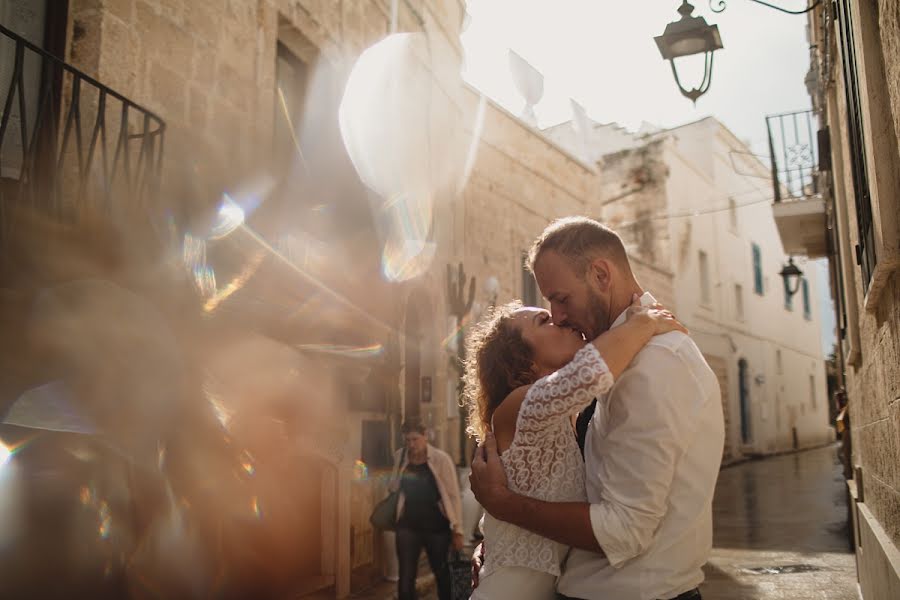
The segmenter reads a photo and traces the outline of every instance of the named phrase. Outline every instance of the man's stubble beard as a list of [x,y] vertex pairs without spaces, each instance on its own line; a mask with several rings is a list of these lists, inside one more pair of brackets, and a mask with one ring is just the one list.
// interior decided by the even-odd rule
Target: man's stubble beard
[[591,341],[609,329],[612,322],[611,305],[609,302],[604,302],[603,298],[588,286],[587,293],[587,308],[590,331],[585,332],[588,341]]

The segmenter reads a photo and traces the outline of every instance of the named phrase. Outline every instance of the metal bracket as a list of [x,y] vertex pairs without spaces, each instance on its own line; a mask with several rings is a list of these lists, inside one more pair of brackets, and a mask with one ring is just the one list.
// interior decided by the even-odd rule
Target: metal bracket
[[[816,0],[806,7],[805,9],[797,11],[793,11],[762,0],[749,0],[756,3],[779,11],[787,14],[798,15],[805,14],[811,11],[820,5],[823,0]],[[727,8],[727,4],[726,0],[709,0],[710,9],[715,13],[721,13]]]

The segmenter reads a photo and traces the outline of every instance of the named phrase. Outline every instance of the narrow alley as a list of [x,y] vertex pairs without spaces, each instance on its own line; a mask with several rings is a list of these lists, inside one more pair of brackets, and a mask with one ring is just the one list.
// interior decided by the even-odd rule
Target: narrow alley
[[701,590],[704,600],[755,600],[759,599],[810,600],[848,600],[857,598],[855,561],[848,538],[849,532],[846,522],[845,485],[835,445],[813,450],[743,463],[723,470],[719,477],[714,504],[714,549],[706,570],[707,579]]

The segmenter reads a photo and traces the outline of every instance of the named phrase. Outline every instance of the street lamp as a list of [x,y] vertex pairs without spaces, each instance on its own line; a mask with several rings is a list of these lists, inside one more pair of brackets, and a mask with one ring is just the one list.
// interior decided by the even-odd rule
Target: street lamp
[[[695,104],[697,99],[708,91],[711,83],[714,50],[723,48],[717,25],[709,25],[703,17],[692,17],[694,6],[684,0],[678,11],[682,18],[667,25],[663,34],[654,38],[664,59],[669,60],[676,83],[683,96],[691,99]],[[681,84],[675,63],[676,58],[692,55],[705,53],[705,63],[703,80],[697,88],[687,91]]]
[[794,263],[792,257],[790,257],[787,266],[786,264],[778,274],[784,279],[785,285],[785,290],[789,298],[798,292],[800,286],[803,273]]

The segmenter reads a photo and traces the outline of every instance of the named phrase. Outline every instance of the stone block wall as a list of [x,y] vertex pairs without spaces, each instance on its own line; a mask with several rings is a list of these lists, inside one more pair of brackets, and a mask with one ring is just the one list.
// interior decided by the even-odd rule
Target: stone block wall
[[875,313],[863,312],[859,315],[862,363],[858,369],[847,369],[847,387],[851,415],[854,462],[862,467],[862,484],[866,505],[891,538],[896,546],[900,547],[900,274],[895,272],[886,288],[880,305]]
[[[856,365],[845,364],[846,384],[850,410],[853,446],[853,463],[860,466],[865,505],[893,542],[895,553],[900,546],[900,271],[894,269],[879,297],[877,305],[866,307],[867,302],[861,301],[851,319],[858,320],[859,338],[859,359]],[[877,4],[877,29],[868,28],[863,32],[864,44],[881,49],[886,89],[870,90],[871,94],[888,94],[892,122],[873,124],[897,138],[883,148],[892,147],[895,154],[900,140],[900,56],[900,7],[894,2],[879,0]],[[844,203],[849,222],[841,223],[850,233],[851,244],[855,243],[857,233],[848,150],[845,143],[842,155],[834,158],[843,162],[845,168],[834,172],[843,179],[837,182],[837,189],[845,192],[835,200]],[[845,136],[846,108],[844,97],[842,73],[838,65],[836,72],[835,98],[832,104],[836,114],[831,115],[833,133]],[[853,268],[853,279],[846,282],[847,292],[865,300],[858,266]],[[883,195],[881,201],[892,201],[895,212],[900,210],[896,197],[889,199]],[[870,160],[890,161],[890,157],[881,156]],[[863,100],[863,110],[867,110],[868,101]],[[848,310],[852,310],[853,304],[848,303]]]
[[[841,240],[841,266],[844,277],[843,302],[849,323],[843,344],[845,384],[849,408],[855,484],[862,502],[854,512],[858,526],[857,553],[862,596],[867,598],[896,597],[887,589],[900,590],[900,279],[897,216],[900,212],[896,166],[900,161],[900,8],[895,1],[880,0],[873,3],[852,3],[857,69],[863,76],[860,82],[860,106],[866,137],[865,149],[874,220],[881,229],[883,244],[876,246],[877,273],[866,291],[853,253],[858,237],[856,203],[852,170],[853,148],[847,126],[848,120],[843,67],[839,58],[830,65],[834,73],[826,73],[833,83],[823,89],[824,103],[832,137],[835,217]],[[832,59],[847,51],[836,37],[820,44],[819,65],[823,66],[825,53]],[[815,43],[822,42],[822,33],[814,26]]]
[[[592,193],[596,175],[592,169],[538,134],[530,127],[489,101],[485,121],[485,126],[474,167],[459,208],[465,227],[460,240],[466,266],[471,266],[480,284],[493,275],[500,284],[497,300],[502,302],[522,297],[522,253],[528,250],[533,240],[549,222],[558,217],[573,215],[593,216],[588,212],[587,201]],[[479,289],[477,299],[484,307],[488,299],[483,289]]]

